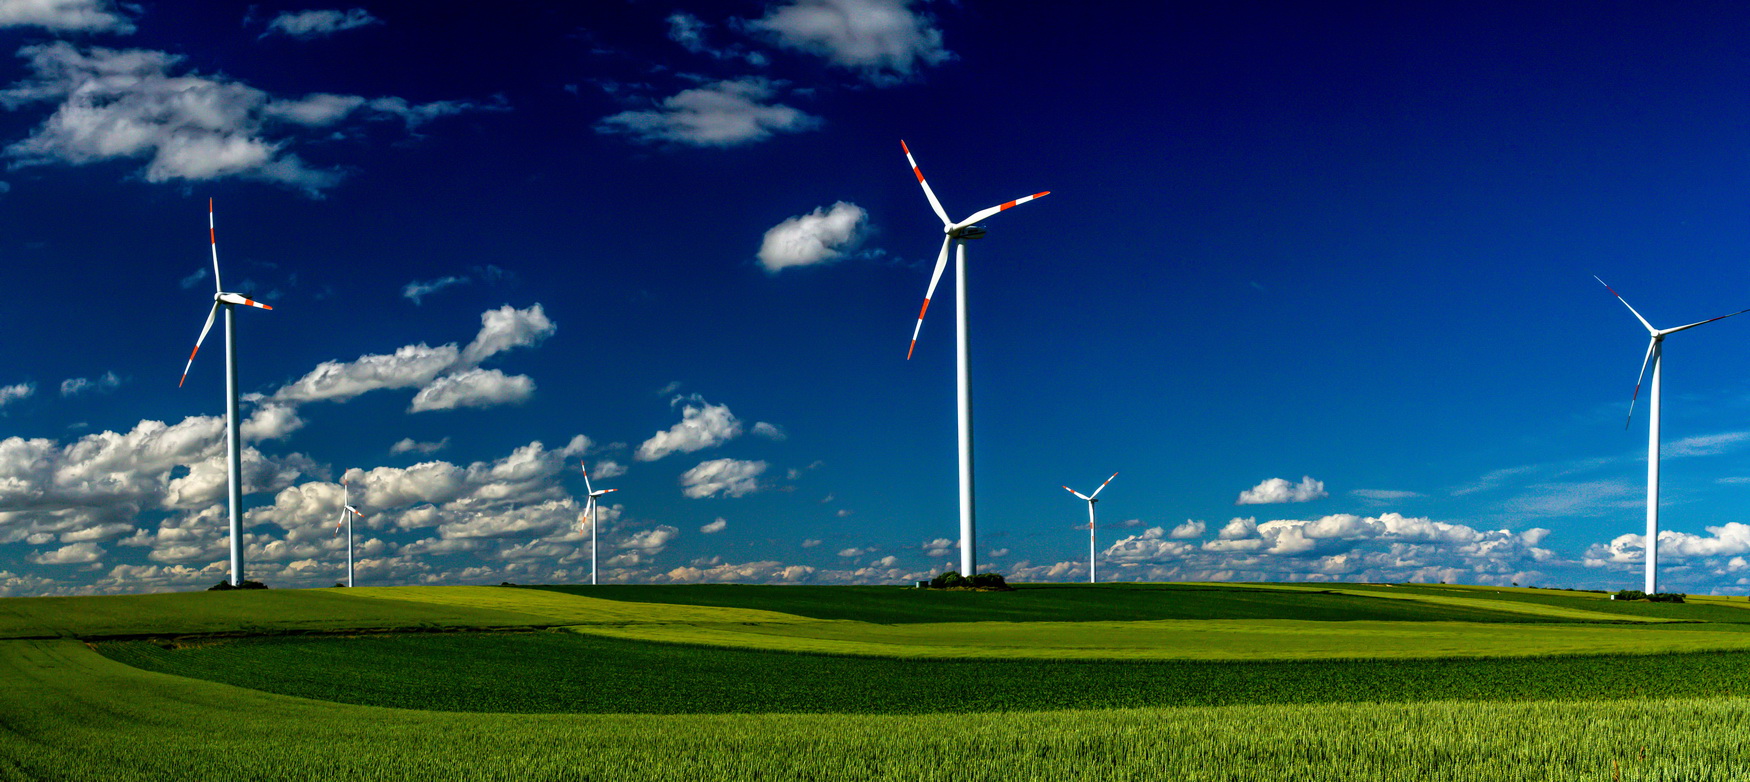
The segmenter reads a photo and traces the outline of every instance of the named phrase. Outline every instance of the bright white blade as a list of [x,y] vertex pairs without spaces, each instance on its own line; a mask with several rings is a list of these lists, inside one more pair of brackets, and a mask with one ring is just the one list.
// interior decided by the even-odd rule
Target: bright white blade
[[363,518],[365,514],[364,514],[351,505],[344,506],[344,511],[352,513],[356,517]]
[[219,278],[219,269],[216,250],[216,230],[214,226],[213,205],[213,200],[209,197],[209,232],[212,251],[212,258],[214,269],[215,288],[216,292],[223,292],[223,288]]
[[905,143],[902,139],[902,149],[917,179],[922,187],[931,206],[934,211],[946,226],[951,226],[952,222],[925,179]]
[[221,293],[216,296],[219,301],[230,304],[251,306],[268,310],[273,310],[271,306],[237,294],[231,293]]
[[976,213],[952,227],[958,229],[974,224],[1000,212],[1050,194],[1050,191],[1044,191],[982,210]]
[[1088,498],[1091,499],[1099,494],[1111,480],[1115,478],[1118,473],[1116,472],[1098,487],[1095,492]]
[[588,496],[597,497],[617,491],[619,490],[617,489],[611,489],[599,490],[591,492]]
[[342,528],[347,518],[347,507],[343,506],[342,511],[337,522],[335,530],[337,533]]
[[209,332],[214,322],[219,304],[215,302],[201,331],[196,344],[190,355],[188,362],[185,366],[185,371],[179,383],[180,388],[186,380],[186,377],[192,366],[192,362],[206,336]]
[[590,484],[587,469],[587,465],[583,463],[580,463],[580,468],[582,471],[586,484],[586,491],[590,496],[594,496],[594,492]]
[[1631,398],[1631,405],[1629,409],[1628,417],[1625,423],[1625,429],[1629,428],[1632,421],[1632,416],[1635,403],[1638,398],[1638,394],[1645,376],[1646,370],[1655,349],[1660,340],[1656,337],[1650,341],[1647,353],[1644,359],[1640,374],[1637,378],[1634,394]]
[[580,525],[580,529],[586,529],[589,525],[593,523],[593,515],[595,504],[593,497],[587,500],[584,512],[584,520],[582,525]]
[[914,334],[908,351],[907,360],[909,360],[915,350],[915,345],[921,330],[921,326],[929,305],[946,265],[952,240],[951,236],[944,239],[917,321],[914,327]]
[[[1657,334],[1658,330],[1651,326],[1641,315],[1618,294],[1598,277],[1594,274],[1595,280],[1599,281],[1610,292],[1620,300],[1643,325],[1650,333]],[[1695,326],[1700,324],[1691,324]]]
[[1080,499],[1087,500],[1091,499],[1090,497],[1082,494],[1064,485],[1063,488],[1073,494]]
[[1657,332],[1661,335],[1666,335],[1709,323],[1749,312],[1750,309],[1740,311],[1694,323]]

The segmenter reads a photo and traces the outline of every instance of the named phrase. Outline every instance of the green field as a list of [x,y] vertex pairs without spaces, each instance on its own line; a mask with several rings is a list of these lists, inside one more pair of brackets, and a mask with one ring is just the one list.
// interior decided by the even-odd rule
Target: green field
[[0,779],[923,779],[1490,780],[1591,779],[1726,780],[1750,777],[1740,749],[1750,715],[1750,602],[1706,598],[1679,605],[1615,604],[1597,593],[1404,585],[1141,585],[1032,587],[1009,593],[933,593],[894,587],[420,587],[209,593],[117,597],[0,599],[0,643]]

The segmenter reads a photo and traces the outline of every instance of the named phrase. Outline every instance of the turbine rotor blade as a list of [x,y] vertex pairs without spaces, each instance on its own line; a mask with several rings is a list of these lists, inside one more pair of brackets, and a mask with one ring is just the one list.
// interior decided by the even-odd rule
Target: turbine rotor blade
[[1042,197],[1049,195],[1051,191],[1045,191],[1024,197],[979,211],[961,222],[950,226],[955,229],[962,228],[976,223],[1000,212]]
[[274,309],[270,306],[252,299],[238,294],[220,292],[216,297],[218,301],[230,304],[251,306],[268,310]]
[[597,490],[590,493],[590,497],[597,497],[617,491],[619,490],[616,488],[614,489]]
[[1090,500],[1091,498],[1076,491],[1064,485],[1063,488],[1073,494],[1077,497],[1084,500]]
[[906,157],[932,208],[945,226],[951,226],[953,223],[926,181],[907,146],[902,139],[902,149],[905,153]]
[[214,321],[220,303],[215,302],[201,331],[196,344],[190,355],[181,379],[178,384],[181,388],[192,366],[192,362],[210,330]]
[[1634,406],[1646,372],[1647,367],[1660,340],[1657,336],[1650,342],[1635,388],[1634,394],[1631,398],[1631,404],[1625,426],[1625,431],[1631,425]]
[[1740,311],[1694,323],[1665,330],[1658,332],[1661,336],[1666,335],[1709,323],[1749,312],[1750,309],[1740,310]]
[[1617,297],[1643,325],[1651,334],[1659,334],[1658,330],[1651,326],[1642,316],[1606,283],[1600,278],[1594,275],[1595,280],[1598,280],[1612,295]]
[[219,276],[219,269],[216,250],[216,229],[214,225],[213,200],[209,197],[209,233],[214,271],[215,287],[216,292],[222,293],[223,291]]
[[1096,497],[1105,487],[1108,484],[1115,478],[1118,473],[1116,472],[1099,486],[1093,494],[1089,496],[1089,499]]
[[589,492],[589,496],[595,497],[595,489],[590,488],[589,481],[589,465],[578,461],[577,468],[583,471],[583,490]]
[[915,345],[921,331],[921,327],[930,302],[934,292],[944,271],[953,237],[948,235],[944,240],[918,317],[911,343],[908,349],[907,360],[909,360],[915,350]]
[[595,506],[593,495],[587,500],[584,512],[584,524],[580,525],[580,529],[585,528],[589,525],[593,524],[593,513]]

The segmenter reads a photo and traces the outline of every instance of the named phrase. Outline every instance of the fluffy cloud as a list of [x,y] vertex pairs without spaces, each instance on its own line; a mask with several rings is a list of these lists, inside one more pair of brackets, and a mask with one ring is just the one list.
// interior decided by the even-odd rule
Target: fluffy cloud
[[1302,480],[1298,485],[1281,478],[1272,478],[1264,481],[1254,488],[1241,492],[1235,504],[1268,504],[1302,502],[1328,497],[1323,482],[1304,475]]
[[479,362],[513,348],[537,345],[557,330],[539,303],[520,310],[508,305],[481,314],[481,329],[467,348],[459,348],[453,343],[431,348],[424,343],[401,347],[392,354],[365,355],[353,361],[325,361],[303,377],[277,390],[268,399],[293,404],[319,401],[343,401],[377,389],[422,388],[413,403],[411,412],[521,402],[534,390],[533,381],[525,376],[505,376],[501,371],[476,369]]
[[60,392],[63,397],[76,396],[91,391],[108,391],[119,387],[122,383],[121,378],[113,372],[106,372],[96,380],[84,378],[70,378],[60,383]]
[[783,46],[821,56],[831,63],[857,72],[874,85],[893,85],[909,79],[921,68],[940,64],[953,57],[943,46],[941,33],[928,15],[911,10],[911,0],[799,0],[772,9],[764,18],[747,23],[749,29],[767,36]]
[[25,382],[7,386],[0,386],[0,409],[9,404],[27,398],[33,395],[35,391],[34,383]]
[[444,449],[449,445],[450,437],[445,437],[436,442],[423,442],[417,441],[412,438],[405,438],[392,445],[390,449],[390,454],[415,453],[429,455]]
[[339,32],[383,23],[361,7],[345,11],[331,10],[314,10],[281,13],[269,21],[261,38],[276,34],[304,40],[327,37]]
[[[1273,520],[1260,523],[1250,518],[1235,518],[1225,525],[1215,539],[1200,543],[1176,539],[1159,526],[1115,542],[1101,555],[1115,566],[1117,578],[1127,580],[1244,580],[1248,581],[1359,580],[1382,582],[1459,580],[1470,583],[1505,583],[1540,577],[1542,568],[1562,564],[1552,551],[1539,547],[1550,531],[1538,528],[1523,531],[1489,530],[1389,513],[1374,517],[1337,514],[1306,520]],[[1052,574],[1042,567],[1028,572],[1035,577],[1058,578],[1072,575],[1073,563],[1060,563],[1062,572]]]
[[401,98],[372,99],[316,93],[302,98],[282,98],[229,78],[177,73],[183,57],[149,50],[80,49],[59,41],[19,49],[32,75],[0,92],[0,105],[12,110],[43,101],[57,104],[52,114],[26,138],[7,147],[4,154],[18,166],[61,164],[79,165],[115,160],[144,160],[143,178],[148,182],[199,181],[236,177],[266,181],[293,187],[315,196],[341,182],[339,170],[311,168],[293,150],[305,131],[332,138],[337,124],[352,117],[398,117],[413,122],[409,117],[481,108],[467,102],[410,106]]
[[115,3],[108,0],[0,0],[0,28],[13,27],[38,27],[61,32],[97,32],[127,34],[134,32],[134,25],[116,9]]
[[858,245],[863,237],[868,215],[860,206],[840,200],[830,208],[817,208],[809,213],[786,219],[766,232],[758,253],[759,263],[770,273],[775,273],[785,268],[818,264],[838,259]]
[[726,519],[719,517],[713,521],[700,527],[700,532],[704,534],[713,534],[722,531],[727,527],[727,523]]
[[1206,532],[1206,525],[1203,521],[1188,520],[1184,523],[1176,526],[1168,535],[1171,539],[1180,540],[1200,537]]
[[456,365],[460,354],[455,344],[432,347],[423,344],[400,347],[392,354],[366,355],[350,362],[330,361],[324,362],[300,379],[281,388],[272,395],[275,400],[299,403],[317,401],[344,401],[373,390],[420,387],[428,385],[441,373]]
[[69,544],[53,551],[28,555],[27,560],[33,563],[49,565],[72,564],[83,564],[98,561],[101,557],[103,552],[96,544],[88,542]]
[[680,481],[685,496],[691,498],[705,498],[720,495],[731,497],[739,497],[762,489],[757,477],[768,469],[769,465],[763,461],[745,461],[725,458],[703,462],[682,474]]
[[938,538],[922,543],[920,547],[926,556],[935,559],[950,556],[959,549],[957,541],[945,538]]
[[696,395],[690,397],[676,397],[672,403],[686,402],[682,409],[682,420],[667,430],[658,432],[639,446],[633,458],[642,461],[654,461],[675,452],[689,453],[722,444],[742,434],[743,428],[741,423],[726,405],[712,405]]
[[546,315],[541,304],[537,303],[528,308],[519,310],[507,304],[497,309],[484,312],[481,317],[482,327],[474,340],[461,352],[460,361],[466,365],[475,365],[497,354],[514,348],[536,346],[556,332],[556,327]]
[[773,82],[759,78],[744,78],[739,80],[721,81],[686,90],[662,100],[655,109],[623,112],[604,118],[596,127],[600,133],[623,134],[646,143],[668,142],[700,147],[731,147],[765,140],[776,133],[807,131],[819,126],[820,120],[795,108],[771,102],[777,90]]
[[450,276],[434,279],[435,280],[410,282],[403,287],[402,295],[412,301],[417,305],[422,303],[423,297],[455,285],[464,283],[468,280],[464,277]]
[[787,439],[787,435],[781,427],[764,421],[755,424],[751,431],[754,435],[764,437],[771,440],[778,441],[782,441]]
[[470,407],[484,408],[524,402],[532,395],[534,388],[533,380],[523,375],[509,376],[496,369],[485,370],[476,368],[438,378],[414,396],[408,412],[419,412]]

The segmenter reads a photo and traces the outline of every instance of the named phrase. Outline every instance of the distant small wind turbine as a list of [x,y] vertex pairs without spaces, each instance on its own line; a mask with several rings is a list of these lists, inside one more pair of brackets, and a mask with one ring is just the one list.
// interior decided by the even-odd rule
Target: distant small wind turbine
[[961,570],[967,577],[975,573],[975,519],[973,477],[971,387],[969,361],[969,339],[967,297],[966,242],[985,237],[986,229],[976,223],[1000,212],[1049,194],[1044,191],[982,210],[957,223],[951,220],[926,181],[903,139],[902,149],[932,209],[943,223],[945,236],[916,324],[907,357],[914,351],[924,317],[946,264],[951,245],[956,247],[957,407]]
[[585,515],[589,520],[591,535],[591,585],[597,585],[597,532],[599,512],[597,498],[618,489],[593,490],[589,480],[586,464],[580,464],[586,484],[587,499]]
[[1090,533],[1089,542],[1089,583],[1096,583],[1095,559],[1096,551],[1095,534],[1096,530],[1095,509],[1097,495],[1119,474],[1115,472],[1090,495],[1083,495],[1067,486],[1062,486],[1066,490],[1088,503],[1089,521],[1088,528]]
[[1748,309],[1669,329],[1656,329],[1607,284],[1595,275],[1596,279],[1624,304],[1648,331],[1651,338],[1631,402],[1625,429],[1631,424],[1634,405],[1649,364],[1652,368],[1649,408],[1647,531],[1645,545],[1645,573],[1644,590],[1648,595],[1657,593],[1657,551],[1658,529],[1662,346],[1664,339],[1671,334],[1750,311]]
[[350,487],[348,481],[343,478],[343,503],[340,519],[337,523],[336,532],[340,530],[341,524],[345,525],[347,536],[347,588],[354,587],[354,567],[353,518],[361,518],[365,515],[350,504]]
[[240,423],[234,322],[234,306],[239,304],[269,310],[273,307],[235,293],[225,292],[220,281],[212,203],[209,198],[209,231],[216,291],[213,305],[188,360],[179,387],[185,382],[193,362],[221,307],[225,312],[226,374],[229,532],[230,538],[231,584],[236,587],[242,583],[244,572],[241,514],[242,494]]

